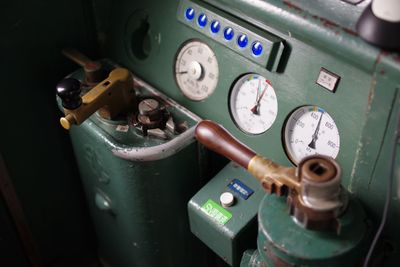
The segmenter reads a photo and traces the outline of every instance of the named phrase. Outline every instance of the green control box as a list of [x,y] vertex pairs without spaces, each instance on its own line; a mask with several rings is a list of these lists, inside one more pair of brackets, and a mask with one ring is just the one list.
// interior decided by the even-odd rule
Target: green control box
[[231,162],[226,166],[197,193],[190,201],[188,205],[191,231],[226,262],[232,266],[239,266],[242,255],[245,250],[251,248],[256,248],[256,242],[257,228],[256,217],[258,210],[258,206],[265,194],[258,181],[245,170]]

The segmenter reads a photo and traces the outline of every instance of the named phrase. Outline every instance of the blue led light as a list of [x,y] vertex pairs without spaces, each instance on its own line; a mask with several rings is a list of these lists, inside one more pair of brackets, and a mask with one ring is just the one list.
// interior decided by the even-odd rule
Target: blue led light
[[239,36],[237,40],[237,43],[239,47],[243,48],[247,46],[248,42],[248,37],[244,34],[243,34]]
[[192,8],[190,7],[186,9],[185,14],[186,19],[190,21],[193,20],[194,16],[195,18],[195,10]]
[[261,55],[263,51],[263,47],[261,43],[258,41],[257,41],[252,44],[252,49],[253,55],[257,57]]
[[207,25],[207,16],[203,13],[199,15],[198,20],[198,25],[203,28]]
[[210,28],[211,32],[216,34],[217,33],[218,33],[221,27],[220,23],[218,21],[214,20],[211,24]]
[[224,29],[224,38],[229,41],[230,40],[234,37],[234,30],[230,27],[228,27]]

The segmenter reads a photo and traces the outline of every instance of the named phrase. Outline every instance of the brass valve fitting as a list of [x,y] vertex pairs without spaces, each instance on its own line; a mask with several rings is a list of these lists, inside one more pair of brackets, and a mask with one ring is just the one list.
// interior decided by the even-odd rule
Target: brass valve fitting
[[259,180],[265,191],[271,194],[284,195],[288,195],[287,202],[290,208],[290,213],[295,219],[299,223],[308,229],[321,230],[334,229],[339,232],[337,218],[343,213],[347,206],[348,202],[347,192],[341,185],[341,171],[340,167],[334,159],[320,155],[316,155],[303,159],[297,168],[283,166],[276,163],[259,155],[238,141],[220,126],[210,121],[201,121],[196,129],[196,137],[198,141],[210,149],[234,161],[248,170],[253,176]]
[[64,111],[65,117],[60,118],[60,122],[63,127],[68,130],[72,124],[80,125],[83,122],[95,112],[97,111],[102,118],[109,119],[113,119],[116,115],[129,110],[136,106],[136,98],[133,86],[132,78],[130,72],[124,68],[116,68],[110,72],[109,76],[106,79],[99,83],[88,92],[80,98],[78,90],[78,105],[72,107],[68,105],[65,105],[65,101],[71,99],[71,94],[68,88],[62,87],[63,81],[57,86],[57,94],[63,101]]

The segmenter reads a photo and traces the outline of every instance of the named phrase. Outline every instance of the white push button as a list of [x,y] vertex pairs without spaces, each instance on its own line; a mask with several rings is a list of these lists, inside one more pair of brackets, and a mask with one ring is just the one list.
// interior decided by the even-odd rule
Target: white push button
[[235,199],[232,193],[228,192],[225,192],[221,194],[220,198],[220,202],[223,207],[229,207],[233,205],[235,200]]

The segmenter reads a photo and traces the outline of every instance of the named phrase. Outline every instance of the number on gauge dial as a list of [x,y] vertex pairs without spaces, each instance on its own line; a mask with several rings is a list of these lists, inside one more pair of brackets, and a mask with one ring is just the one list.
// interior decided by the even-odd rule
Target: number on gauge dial
[[287,155],[291,159],[293,163],[298,164],[304,157],[316,154],[324,155],[336,158],[339,152],[340,146],[340,138],[338,129],[334,120],[324,109],[316,106],[304,106],[295,110],[288,118],[285,126],[284,135],[284,144]]

